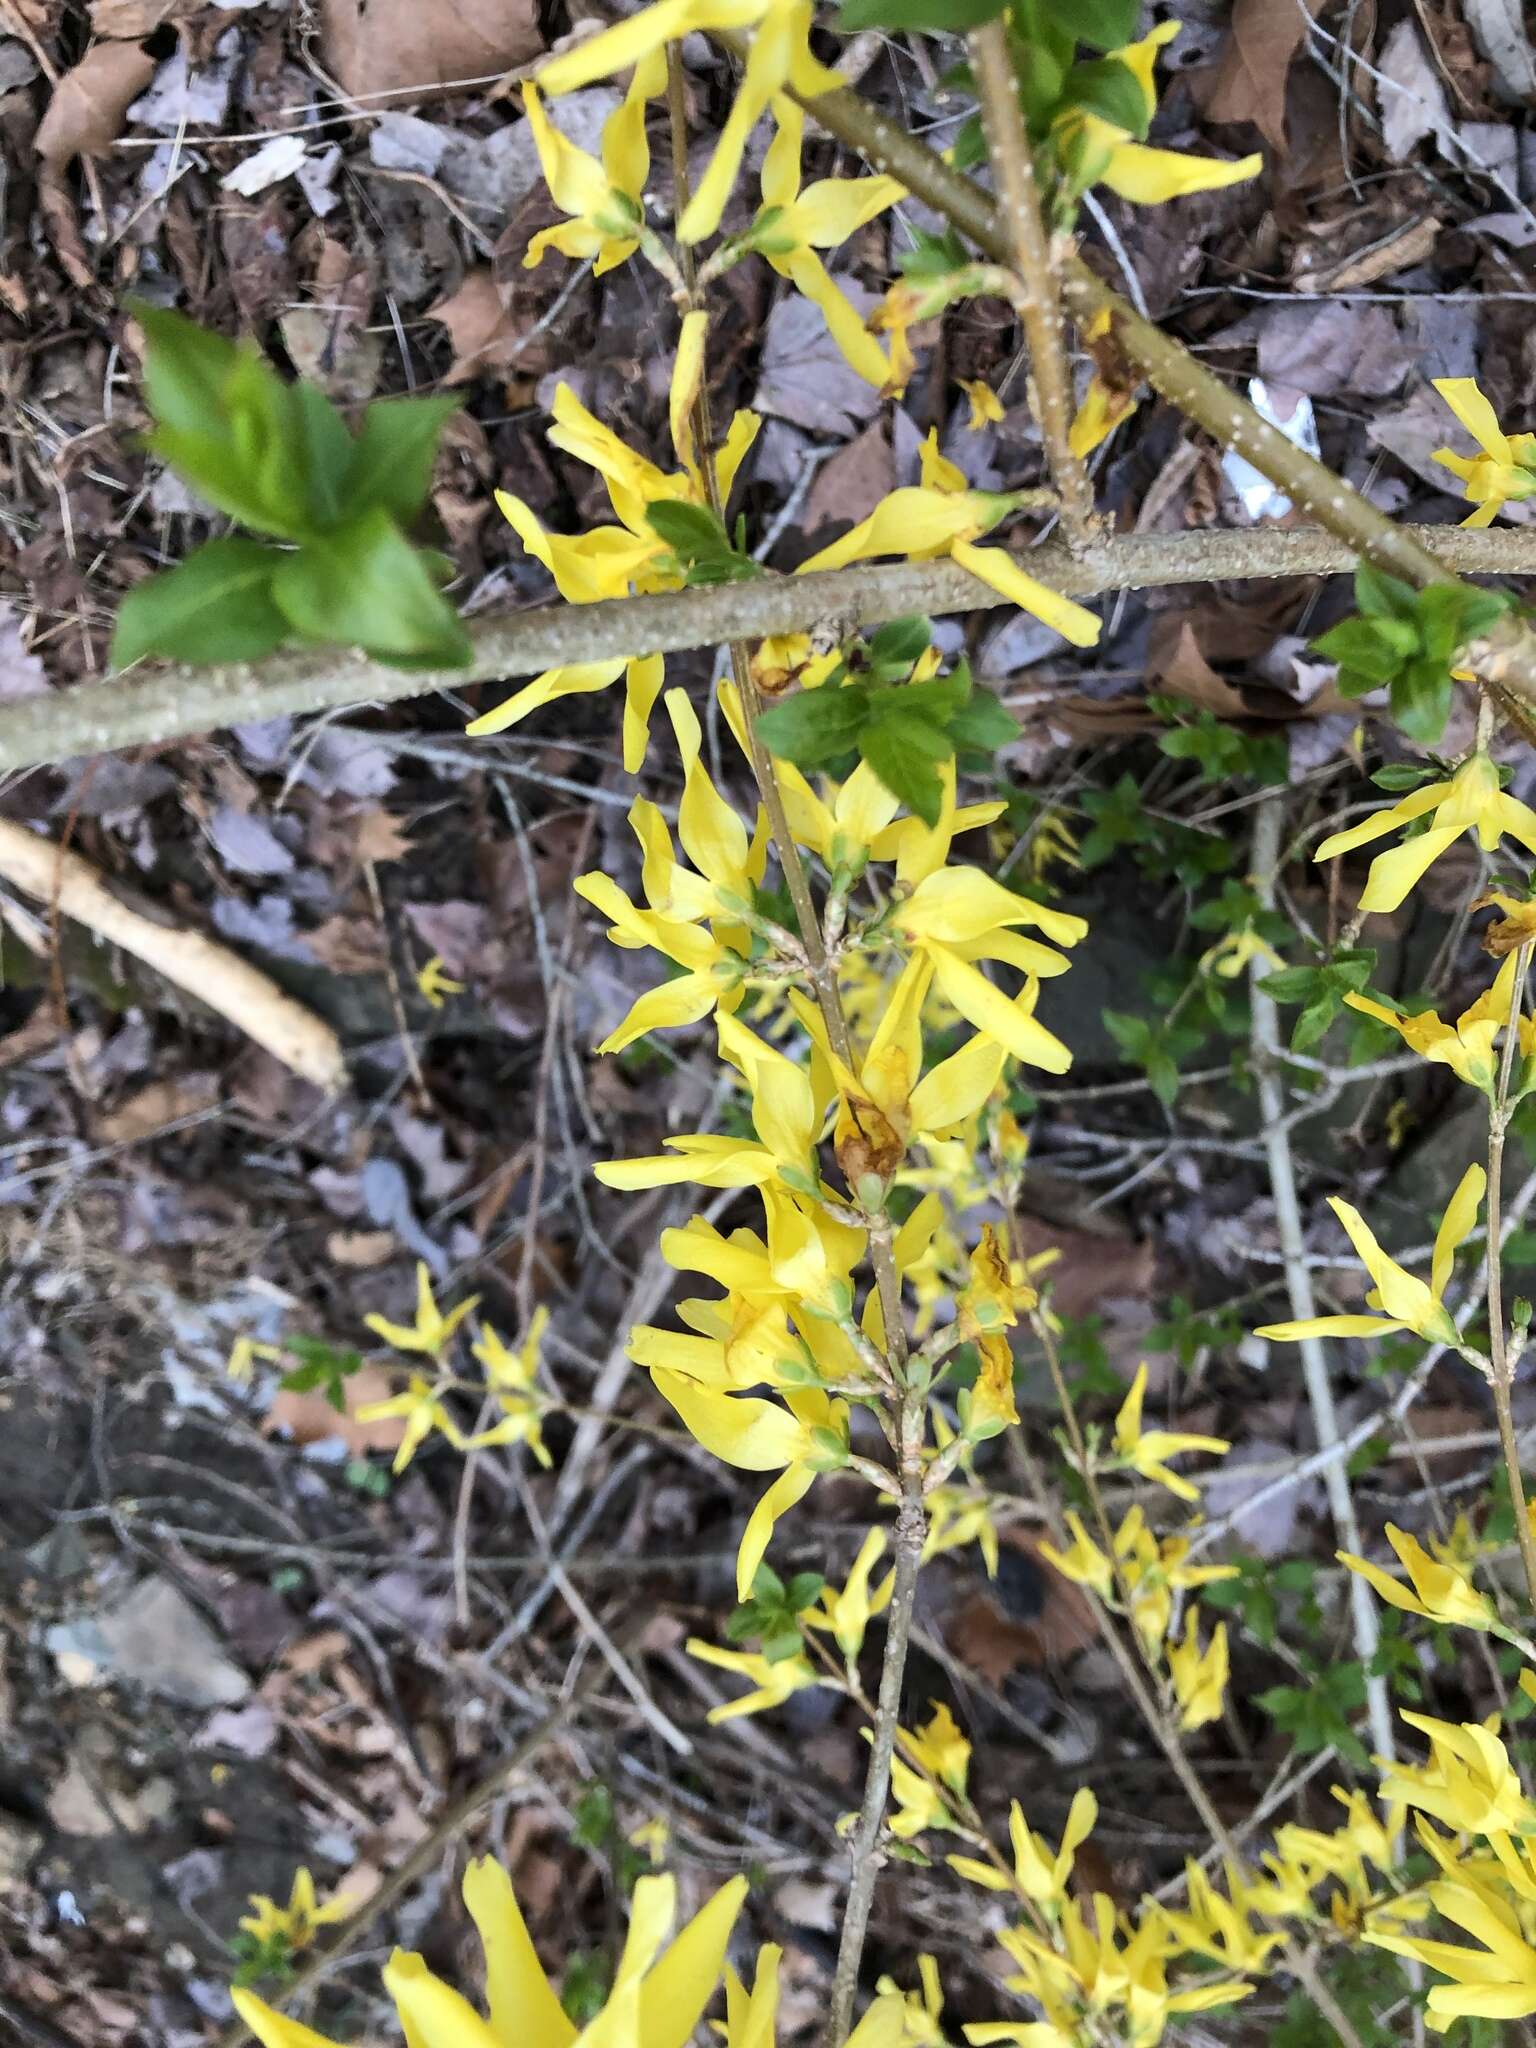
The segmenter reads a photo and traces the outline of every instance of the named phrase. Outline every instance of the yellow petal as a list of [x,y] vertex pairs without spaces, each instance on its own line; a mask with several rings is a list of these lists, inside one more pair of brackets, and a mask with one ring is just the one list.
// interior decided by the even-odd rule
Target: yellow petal
[[639,2037],[645,2048],[684,2048],[721,1979],[727,1945],[747,1891],[747,1880],[739,1875],[726,1883],[680,1933],[645,1978],[641,1989]]
[[838,286],[817,255],[807,248],[795,251],[786,260],[787,273],[799,292],[820,309],[829,331],[845,359],[861,378],[882,389],[891,375],[891,361],[867,329],[860,314]]
[[[821,249],[836,247],[850,238],[858,229],[906,196],[906,189],[898,180],[885,174],[852,179],[828,177],[808,185],[793,205],[789,215],[790,230],[799,241]],[[995,417],[1001,417],[1001,407]]]
[[950,549],[951,557],[1014,604],[1036,616],[1073,644],[1084,648],[1098,644],[1102,622],[1091,612],[1025,573],[1002,548],[980,548],[967,541],[957,540]]
[[630,658],[625,668],[626,682],[623,727],[623,763],[626,774],[637,775],[643,765],[649,740],[651,714],[664,681],[665,665],[663,655]]
[[788,209],[799,193],[804,123],[803,111],[796,102],[781,93],[771,102],[776,131],[765,156],[760,178],[760,188],[764,206]]
[[1384,912],[1398,908],[1431,865],[1461,834],[1462,827],[1431,828],[1374,859],[1359,906],[1366,912]]
[[1134,142],[1124,142],[1113,148],[1108,165],[1098,181],[1127,201],[1138,204],[1159,204],[1197,192],[1222,188],[1257,177],[1263,168],[1263,156],[1257,152],[1234,162],[1154,148]]
[[742,1603],[750,1598],[752,1586],[769,1544],[778,1519],[795,1506],[813,1484],[816,1475],[804,1464],[795,1464],[788,1467],[767,1490],[755,1506],[744,1528],[737,1559],[737,1597]]
[[479,1932],[486,1963],[486,1984],[491,2030],[503,2048],[567,2048],[577,2031],[565,2013],[540,1964],[506,1869],[487,1856],[470,1862],[463,1879],[463,1897]]
[[[606,660],[551,669],[538,676],[499,705],[470,722],[465,729],[467,736],[476,737],[497,733],[519,722],[536,709],[567,696],[594,692],[610,686],[626,668],[623,660]],[[636,772],[639,762],[632,768],[626,759],[626,770]]]
[[302,2024],[278,2013],[249,1991],[235,1987],[230,1994],[237,2014],[264,2048],[339,2048],[335,2042]]
[[1338,1314],[1272,1324],[1257,1328],[1252,1334],[1273,1341],[1285,1342],[1300,1341],[1311,1336],[1372,1337],[1388,1334],[1405,1326],[1388,1318],[1357,1314]]
[[1483,1167],[1474,1163],[1467,1168],[1444,1213],[1435,1241],[1432,1262],[1430,1290],[1438,1302],[1442,1297],[1451,1275],[1455,1253],[1473,1229],[1486,1188],[1487,1176]]
[[869,516],[836,541],[799,566],[802,574],[831,569],[883,555],[900,555],[915,559],[945,550],[960,536],[978,531],[981,515],[969,495],[953,496],[910,486],[889,493]]
[[720,992],[708,973],[692,973],[673,979],[645,993],[634,1003],[621,1024],[600,1043],[596,1050],[604,1055],[617,1052],[653,1030],[675,1028],[698,1022],[715,1006]]
[[550,121],[545,113],[537,86],[531,82],[524,87],[524,107],[546,184],[557,206],[566,214],[590,219],[608,199],[609,181],[600,162],[568,140]]
[[1435,810],[1448,798],[1455,785],[1450,780],[1427,785],[1405,797],[1399,804],[1378,809],[1356,826],[1326,838],[1315,851],[1314,860],[1331,858],[1397,830],[1428,812]]
[[659,0],[659,4],[641,7],[638,13],[562,53],[538,69],[538,82],[550,95],[559,95],[634,66],[666,44],[704,27],[742,30],[755,26],[765,11],[764,0]]
[[957,1051],[931,1069],[912,1093],[910,1107],[913,1129],[943,1136],[953,1127],[967,1122],[984,1107],[999,1083],[1006,1054],[1001,1044],[979,1033]]
[[1022,1061],[1059,1075],[1070,1070],[1072,1056],[1067,1047],[1014,1001],[1010,1001],[973,966],[945,947],[931,944],[925,948],[933,957],[936,981],[942,994],[972,1025]]
[[761,20],[753,37],[738,91],[709,163],[676,227],[679,240],[688,245],[715,233],[735,184],[749,136],[774,96],[787,80],[791,43],[797,29],[803,40],[811,9],[797,0],[779,0],[779,5]]
[[782,1407],[761,1397],[727,1395],[708,1390],[678,1374],[654,1367],[651,1376],[656,1388],[678,1414],[691,1434],[710,1454],[739,1469],[775,1472],[797,1461],[805,1451],[805,1435],[801,1424]]
[[1494,409],[1473,377],[1432,379],[1434,388],[1461,424],[1486,454],[1501,462],[1513,463],[1513,453],[1508,438],[1500,427]]
[[430,1972],[421,1956],[396,1949],[382,1972],[384,1987],[396,2005],[410,2048],[418,2041],[422,2048],[505,2048],[466,1999]]
[[703,388],[708,319],[707,312],[696,309],[686,313],[682,323],[671,381],[669,406],[671,435],[678,459],[691,475],[698,476],[694,430],[695,409]]

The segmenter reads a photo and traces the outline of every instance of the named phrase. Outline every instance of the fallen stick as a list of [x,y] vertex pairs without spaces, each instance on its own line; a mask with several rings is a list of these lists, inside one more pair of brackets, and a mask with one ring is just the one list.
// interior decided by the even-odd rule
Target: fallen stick
[[274,981],[227,948],[192,930],[156,921],[123,903],[89,861],[24,826],[0,819],[0,877],[130,953],[225,1018],[297,1074],[329,1091],[342,1086],[347,1073],[340,1041],[330,1027],[281,990]]

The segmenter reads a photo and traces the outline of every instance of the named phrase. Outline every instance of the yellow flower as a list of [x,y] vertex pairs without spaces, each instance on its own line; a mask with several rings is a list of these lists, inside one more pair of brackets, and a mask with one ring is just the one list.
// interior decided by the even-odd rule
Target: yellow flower
[[1504,435],[1491,405],[1473,378],[1434,379],[1434,388],[1482,451],[1475,457],[1463,457],[1447,447],[1434,451],[1433,459],[1462,479],[1466,497],[1476,509],[1462,522],[1467,527],[1489,526],[1505,502],[1536,496],[1536,434]]
[[896,179],[883,175],[851,179],[825,178],[800,190],[804,111],[782,94],[772,101],[776,133],[761,170],[762,209],[741,242],[764,256],[772,268],[821,311],[833,340],[852,368],[868,382],[883,388],[890,385],[893,367],[816,252],[840,245],[871,219],[907,195]]
[[804,573],[832,569],[890,554],[916,561],[949,555],[1009,601],[1043,620],[1076,646],[1096,645],[1102,628],[1093,613],[1026,574],[1003,548],[980,548],[974,543],[1010,513],[1016,502],[1015,496],[971,490],[962,473],[939,453],[936,429],[931,430],[922,450],[923,482],[890,492],[864,521],[799,566]]
[[[587,463],[602,475],[620,525],[601,526],[577,537],[549,533],[526,502],[509,492],[497,492],[497,504],[528,552],[548,569],[562,598],[577,604],[680,587],[681,578],[668,567],[672,550],[648,522],[649,507],[668,501],[706,507],[710,498],[694,444],[691,412],[702,381],[707,315],[696,311],[685,315],[679,339],[670,393],[671,432],[681,471],[666,473],[637,453],[591,415],[565,384],[556,391],[549,443]],[[557,667],[541,674],[465,729],[473,737],[503,731],[546,703],[608,687],[623,674],[626,680],[623,750],[626,772],[637,773],[644,760],[651,713],[663,682],[663,657],[648,654]],[[761,424],[756,414],[738,411],[713,464],[721,504],[727,502],[739,467]]]
[[1090,1588],[1099,1598],[1109,1601],[1116,1592],[1116,1569],[1129,1591],[1131,1619],[1150,1648],[1163,1641],[1171,1618],[1173,1592],[1236,1577],[1237,1566],[1192,1566],[1185,1563],[1190,1547],[1188,1538],[1172,1537],[1158,1540],[1148,1528],[1140,1506],[1130,1509],[1113,1539],[1113,1560],[1090,1539],[1077,1512],[1069,1510],[1064,1520],[1075,1541],[1064,1553],[1042,1539],[1038,1550],[1063,1575]]
[[689,1654],[703,1662],[722,1668],[747,1681],[751,1689],[737,1698],[712,1709],[705,1719],[712,1725],[779,1706],[795,1692],[825,1682],[801,1655],[770,1661],[760,1653],[730,1651],[696,1638],[690,1638],[685,1646]]
[[1396,910],[1427,870],[1463,833],[1475,829],[1482,851],[1492,853],[1506,834],[1536,854],[1536,811],[1501,791],[1497,766],[1485,751],[1472,754],[1448,781],[1434,782],[1410,793],[1399,804],[1379,810],[1359,825],[1323,840],[1313,859],[1329,858],[1370,842],[1432,813],[1428,829],[1374,860],[1359,905],[1364,912]]
[[1002,422],[1005,417],[1005,409],[996,391],[983,379],[962,379],[957,380],[969,401],[968,431],[980,431],[986,424]]
[[626,98],[603,125],[601,162],[570,141],[548,119],[536,83],[523,88],[524,107],[546,184],[557,206],[572,219],[534,235],[522,260],[525,268],[537,267],[549,247],[577,260],[594,260],[594,274],[599,277],[626,261],[639,245],[636,229],[641,222],[650,157],[645,127],[646,103],[666,90],[665,54],[658,49],[637,65]]
[[[1058,159],[1074,193],[1101,182],[1119,196],[1135,204],[1158,204],[1196,192],[1220,188],[1251,179],[1262,169],[1263,159],[1258,152],[1236,161],[1218,160],[1150,147],[1134,140],[1131,132],[1077,106],[1058,118],[1052,130]],[[1166,20],[1141,41],[1109,53],[1132,72],[1142,91],[1148,121],[1156,111],[1155,67],[1158,50],[1179,34],[1179,23]]]
[[1065,1518],[1067,1526],[1074,1540],[1070,1549],[1064,1552],[1042,1540],[1039,1546],[1042,1555],[1063,1575],[1074,1582],[1088,1587],[1102,1599],[1107,1599],[1113,1590],[1114,1576],[1112,1561],[1087,1534],[1079,1514],[1074,1510],[1067,1510]]
[[1182,1641],[1167,1643],[1167,1660],[1179,1708],[1181,1728],[1189,1732],[1219,1717],[1230,1672],[1226,1624],[1218,1623],[1206,1648],[1201,1650],[1194,1616],[1189,1617]]
[[1474,1163],[1467,1170],[1447,1206],[1435,1240],[1429,1285],[1409,1274],[1383,1251],[1357,1210],[1340,1198],[1328,1199],[1374,1283],[1366,1304],[1381,1315],[1340,1314],[1262,1326],[1254,1334],[1276,1341],[1291,1342],[1311,1336],[1382,1336],[1404,1328],[1431,1342],[1455,1345],[1460,1335],[1442,1299],[1452,1273],[1455,1252],[1473,1229],[1486,1185],[1486,1171]]
[[238,1926],[259,1942],[267,1943],[280,1936],[289,1952],[296,1952],[308,1946],[321,1926],[346,1920],[353,1906],[350,1895],[338,1894],[322,1905],[318,1903],[313,1880],[308,1868],[300,1867],[294,1875],[287,1907],[280,1907],[267,1895],[249,1895],[253,1913],[240,1919]]
[[871,1572],[885,1552],[887,1539],[883,1529],[870,1530],[841,1591],[834,1593],[829,1585],[822,1590],[820,1610],[812,1609],[801,1616],[807,1627],[829,1630],[849,1663],[859,1656],[869,1621],[888,1606],[894,1587],[894,1572],[890,1572],[873,1592],[870,1585]]
[[934,1712],[929,1722],[915,1734],[904,1729],[897,1729],[897,1751],[891,1762],[891,1787],[898,1810],[887,1822],[890,1833],[908,1840],[927,1830],[952,1828],[958,1825],[944,1792],[964,1796],[971,1750],[944,1704],[933,1702]]
[[1536,943],[1536,899],[1522,900],[1496,889],[1486,891],[1469,907],[1473,910],[1494,907],[1504,914],[1484,930],[1481,940],[1483,950],[1496,957],[1513,952],[1524,946]]
[[1362,1934],[1365,1942],[1426,1964],[1452,1981],[1430,1988],[1427,2003],[1430,2024],[1441,2031],[1459,2016],[1514,2020],[1536,2013],[1536,1949],[1524,1933],[1517,1911],[1489,1889],[1464,1877],[1457,1880],[1431,1882],[1426,1891],[1437,1912],[1483,1944],[1482,1948],[1385,1932],[1368,1925]]
[[[1447,1065],[1458,1077],[1475,1087],[1490,1093],[1497,1079],[1496,1043],[1502,1030],[1509,1024],[1518,955],[1510,953],[1491,986],[1452,1025],[1443,1022],[1435,1011],[1427,1010],[1411,1016],[1356,993],[1345,995],[1347,1005],[1395,1029],[1408,1047],[1428,1061]],[[1530,1035],[1525,1019],[1517,1020],[1517,1031],[1522,1041]]]
[[537,1382],[541,1344],[550,1316],[543,1306],[535,1309],[524,1344],[516,1351],[509,1350],[497,1332],[486,1324],[479,1340],[472,1347],[473,1356],[481,1363],[489,1386],[503,1412],[503,1421],[487,1432],[485,1439],[498,1444],[524,1440],[538,1461],[547,1468],[553,1462],[542,1438]]
[[1116,1419],[1113,1443],[1117,1456],[1140,1475],[1153,1479],[1184,1500],[1195,1500],[1199,1498],[1197,1485],[1170,1470],[1164,1462],[1169,1456],[1198,1449],[1220,1454],[1230,1449],[1230,1442],[1212,1437],[1163,1430],[1143,1431],[1141,1419],[1148,1374],[1146,1363],[1142,1363]]
[[1201,971],[1232,980],[1245,971],[1253,960],[1258,959],[1275,971],[1284,970],[1285,962],[1272,946],[1259,935],[1249,922],[1239,931],[1229,931],[1201,955],[1198,963]]
[[396,1324],[375,1313],[365,1317],[365,1326],[398,1351],[423,1354],[439,1359],[460,1325],[478,1304],[479,1296],[471,1296],[443,1316],[436,1303],[429,1270],[424,1261],[418,1261],[416,1270],[417,1284],[417,1308],[414,1322],[409,1325]]
[[1092,316],[1081,335],[1097,365],[1071,423],[1068,437],[1070,450],[1081,460],[1107,439],[1112,431],[1135,411],[1138,403],[1134,376],[1112,339],[1112,316],[1107,308]]
[[1388,1522],[1385,1532],[1391,1547],[1409,1575],[1409,1586],[1369,1561],[1340,1550],[1337,1559],[1368,1582],[1381,1597],[1403,1611],[1443,1623],[1488,1630],[1498,1619],[1489,1599],[1471,1585],[1465,1571],[1431,1558],[1413,1536]]
[[639,63],[651,53],[694,32],[714,29],[755,31],[738,94],[710,162],[677,226],[680,239],[691,244],[716,231],[754,126],[776,96],[787,87],[804,97],[840,88],[843,80],[812,57],[807,41],[813,12],[811,0],[659,0],[639,13],[550,60],[538,72],[539,83],[550,95],[561,94]]
[[[1092,1831],[1098,1816],[1097,1800],[1090,1788],[1082,1787],[1074,1794],[1059,1848],[1053,1853],[1044,1837],[1031,1833],[1017,1800],[1010,1808],[1010,1837],[1014,1855],[1013,1890],[1052,1914],[1066,1901],[1076,1850]],[[1009,1889],[1009,1879],[991,1864],[968,1858],[951,1856],[946,1859],[955,1872],[981,1888],[997,1891]]]
[[444,963],[441,955],[433,955],[418,971],[415,978],[418,990],[432,1009],[441,1010],[444,1006],[446,997],[463,993],[467,984],[450,977],[444,972]]
[[659,1867],[665,1859],[671,1836],[669,1822],[662,1816],[657,1816],[632,1828],[625,1838],[631,1846],[643,1852],[652,1869]]
[[985,1489],[974,1483],[967,1486],[940,1486],[926,1495],[928,1527],[921,1561],[975,1543],[980,1548],[988,1578],[995,1578],[1000,1560],[995,1501]]
[[468,1435],[460,1429],[445,1405],[445,1387],[412,1373],[404,1390],[395,1396],[362,1406],[355,1413],[359,1422],[403,1418],[405,1429],[391,1468],[397,1475],[407,1467],[422,1443],[435,1428],[460,1453],[492,1447],[529,1434],[520,1416],[511,1416],[481,1433]]
[[1180,1946],[1228,1969],[1254,1975],[1266,1974],[1269,1954],[1286,1940],[1283,1932],[1263,1932],[1253,1926],[1243,1897],[1229,1899],[1216,1889],[1198,1862],[1186,1861],[1187,1912],[1160,1907],[1158,1914]]
[[[396,1949],[382,1975],[410,2048],[491,2048],[516,2041],[534,2048],[573,2048],[578,2036],[542,1969],[506,1872],[487,1858],[469,1865],[463,1884],[464,1898],[477,1927],[485,1957],[487,2020],[459,1993],[432,1973],[421,1956]],[[730,1879],[668,1946],[667,1937],[676,1916],[677,1886],[670,1874],[640,1877],[632,1894],[628,1932],[607,2002],[578,2038],[597,2048],[677,2048],[689,2039],[721,1980],[726,1947],[747,1890],[745,1878]],[[240,2018],[265,2048],[336,2048],[326,2038],[278,2014],[253,1994],[236,1988],[231,1995]]]
[[1425,1811],[1456,1832],[1486,1835],[1520,1833],[1536,1828],[1536,1809],[1526,1797],[1503,1744],[1490,1726],[1452,1723],[1404,1710],[1401,1718],[1430,1737],[1431,1757],[1427,1765],[1394,1764],[1383,1773],[1379,1796]]

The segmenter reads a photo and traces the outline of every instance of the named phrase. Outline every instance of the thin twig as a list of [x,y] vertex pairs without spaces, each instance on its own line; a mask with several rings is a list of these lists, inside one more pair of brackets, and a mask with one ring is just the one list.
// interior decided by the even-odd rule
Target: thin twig
[[1069,546],[1078,554],[1092,556],[1101,538],[1088,473],[1070,445],[1072,397],[1061,319],[1060,284],[1046,231],[1005,23],[1001,16],[974,30],[969,41],[990,156],[998,188],[1009,255],[1020,289],[1011,295],[1029,346],[1033,408],[1039,424]]
[[[1261,1115],[1261,1124],[1291,1313],[1298,1322],[1312,1319],[1316,1309],[1297,1192],[1280,1070],[1281,1057],[1277,1001],[1262,987],[1267,965],[1257,957],[1250,963],[1251,1050]],[[1395,1756],[1393,1721],[1385,1678],[1372,1672],[1380,1641],[1373,1593],[1358,1573],[1349,1574],[1349,1591],[1354,1648],[1365,1672],[1367,1709],[1375,1750],[1387,1760]],[[1274,908],[1285,798],[1272,791],[1257,808],[1252,845],[1252,882],[1265,909]],[[1318,1445],[1326,1449],[1339,1442],[1340,1432],[1326,1355],[1320,1338],[1304,1337],[1297,1346]],[[1325,1483],[1337,1544],[1357,1556],[1363,1550],[1345,1462],[1337,1459],[1325,1467]]]

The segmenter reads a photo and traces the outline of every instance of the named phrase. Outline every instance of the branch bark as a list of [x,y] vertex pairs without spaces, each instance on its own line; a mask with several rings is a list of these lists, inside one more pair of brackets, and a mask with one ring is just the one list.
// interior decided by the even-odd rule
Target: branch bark
[[[107,680],[0,708],[0,772],[172,740],[237,724],[368,703],[382,703],[529,674],[551,667],[651,651],[665,653],[818,628],[833,620],[851,630],[915,613],[943,614],[997,608],[1006,601],[962,567],[943,558],[919,563],[861,564],[849,569],[570,606],[562,603],[467,621],[474,657],[466,669],[431,671],[393,669],[353,651],[323,648],[247,664],[175,668]],[[1201,582],[1337,573],[1352,569],[1357,550],[1320,529],[1268,529],[1114,537],[1094,563],[1076,561],[1065,547],[1049,542],[1029,554],[1030,571],[1068,596],[1083,598],[1112,591]],[[1419,527],[1402,529],[1437,562],[1468,574],[1536,575],[1536,531]]]

